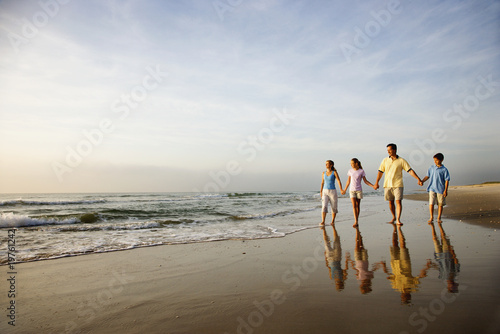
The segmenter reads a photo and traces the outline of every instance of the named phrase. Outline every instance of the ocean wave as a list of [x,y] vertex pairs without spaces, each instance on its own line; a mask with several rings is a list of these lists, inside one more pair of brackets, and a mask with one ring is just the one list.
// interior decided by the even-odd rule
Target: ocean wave
[[234,220],[258,219],[264,219],[279,216],[286,216],[303,212],[307,212],[315,210],[317,208],[308,208],[304,209],[293,209],[281,211],[264,213],[257,214],[239,215],[234,215],[229,217],[229,219]]
[[[167,236],[168,240],[165,240],[165,236],[153,239],[130,238],[121,236],[108,231],[103,233],[110,233],[107,238],[101,234],[99,238],[81,238],[77,241],[71,242],[62,235],[58,235],[58,238],[63,238],[61,243],[52,243],[44,249],[23,251],[16,254],[16,263],[31,262],[97,253],[103,253],[147,247],[165,245],[187,244],[231,240],[253,240],[275,238],[279,238],[294,232],[279,232],[276,228],[264,226],[257,226],[255,233],[251,235],[247,234],[233,233],[220,234],[198,233],[187,238],[181,235],[171,234]],[[0,250],[0,266],[6,265],[9,261],[5,253]],[[88,231],[79,229],[74,232]],[[88,240],[92,240],[90,244]]]
[[92,200],[85,200],[63,201],[34,201],[19,199],[15,200],[8,200],[0,201],[0,206],[5,206],[28,205],[34,205],[32,206],[41,205],[66,205],[87,204],[103,203],[108,202],[104,199]]
[[311,192],[313,193],[305,193],[301,194],[290,192],[247,192],[238,193],[226,193],[225,195],[230,198],[238,198],[255,197],[264,199],[273,198],[278,198],[276,199],[284,198],[297,199],[308,198],[312,197],[319,196],[319,193]]
[[208,193],[204,194],[199,194],[194,197],[197,198],[223,198],[228,197],[228,194],[222,193],[224,194],[218,193]]
[[11,213],[1,213],[0,218],[0,228],[25,227],[46,225],[67,224],[75,224],[81,222],[80,219],[76,218],[76,217],[60,220],[53,218],[32,218],[26,215],[22,215]]
[[268,194],[258,193],[250,193],[246,192],[248,193],[227,193],[226,196],[229,197],[253,197],[266,195]]
[[94,226],[95,225],[88,225],[80,226],[76,225],[65,227],[61,227],[57,228],[57,231],[62,232],[77,232],[100,231],[121,231],[136,230],[151,229],[160,228],[163,226],[158,222],[151,221],[147,222],[132,223],[122,224],[106,224]]
[[189,224],[197,222],[196,220],[190,219],[182,219],[178,220],[159,220],[158,222],[162,224],[163,226],[168,225],[176,225],[185,224]]
[[[16,228],[20,231],[18,261],[29,261],[68,256],[165,244],[193,243],[224,240],[246,240],[281,237],[304,228],[309,228],[308,213],[320,207],[319,192],[233,192],[228,191],[220,193],[199,193],[123,194],[117,193],[99,194],[4,194],[0,201],[0,228]],[[4,254],[5,250],[0,249],[0,266],[5,258]],[[346,206],[350,207],[350,200],[345,198]]]

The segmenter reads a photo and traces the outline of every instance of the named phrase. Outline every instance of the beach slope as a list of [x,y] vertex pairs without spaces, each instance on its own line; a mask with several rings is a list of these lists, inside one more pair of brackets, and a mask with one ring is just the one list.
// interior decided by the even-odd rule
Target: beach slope
[[[461,186],[453,186],[449,187],[447,202],[443,212],[443,216],[449,218],[496,228],[500,227],[500,183],[486,183],[484,184]],[[428,192],[423,192],[416,194],[406,195],[405,198],[417,200],[428,201]]]

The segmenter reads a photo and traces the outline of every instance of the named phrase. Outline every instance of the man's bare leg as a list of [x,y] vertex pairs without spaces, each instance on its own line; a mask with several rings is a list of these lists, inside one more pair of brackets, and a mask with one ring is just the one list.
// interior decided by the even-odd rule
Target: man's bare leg
[[394,223],[396,220],[396,216],[394,200],[390,200],[392,201],[389,201],[389,204],[390,210],[392,214],[393,218],[389,223]]
[[403,225],[403,224],[400,219],[402,211],[402,200],[396,200],[396,205],[397,221],[397,225]]

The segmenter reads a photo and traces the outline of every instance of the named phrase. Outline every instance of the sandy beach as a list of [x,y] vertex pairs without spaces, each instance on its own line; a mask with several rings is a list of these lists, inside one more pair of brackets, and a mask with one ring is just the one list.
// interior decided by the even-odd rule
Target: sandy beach
[[[359,229],[352,228],[352,212],[340,212],[335,226],[317,227],[320,211],[312,212],[305,218],[310,220],[311,228],[279,238],[246,241],[238,240],[160,246],[16,264],[13,269],[2,265],[1,302],[4,313],[0,326],[0,333],[332,333],[498,333],[500,329],[500,290],[498,286],[500,244],[498,230],[489,226],[498,223],[498,184],[451,188],[443,224],[427,224],[428,210],[426,202],[405,200],[402,228],[387,223],[389,216],[387,205],[380,197],[380,211],[363,211],[362,203]],[[6,294],[14,285],[15,297],[7,299]],[[15,276],[15,283],[7,281],[11,275]],[[10,300],[15,300],[15,311],[10,305]],[[474,226],[460,221],[476,222]]]
[[[447,200],[447,204],[444,209],[443,216],[451,219],[462,220],[468,222],[496,228],[500,227],[500,183],[486,183],[484,184],[461,186],[453,186],[449,187],[449,194]],[[421,193],[408,195],[405,197],[409,199],[428,201],[428,192],[422,191]]]

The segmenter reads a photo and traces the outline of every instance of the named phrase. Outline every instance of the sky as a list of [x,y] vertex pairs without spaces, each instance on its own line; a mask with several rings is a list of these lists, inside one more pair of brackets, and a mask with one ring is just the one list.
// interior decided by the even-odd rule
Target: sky
[[[114,0],[44,0],[30,1],[2,0],[0,6],[0,193],[67,192],[189,192],[294,191],[319,190],[326,160],[332,159],[344,185],[354,156],[360,160],[369,180],[374,183],[381,160],[387,156],[386,144],[397,143],[399,153],[423,179],[435,153],[442,152],[454,186],[500,180],[499,114],[500,106],[500,1],[422,1],[398,0],[381,1],[205,0],[164,1]],[[406,175],[405,187],[417,189],[416,180]]]

